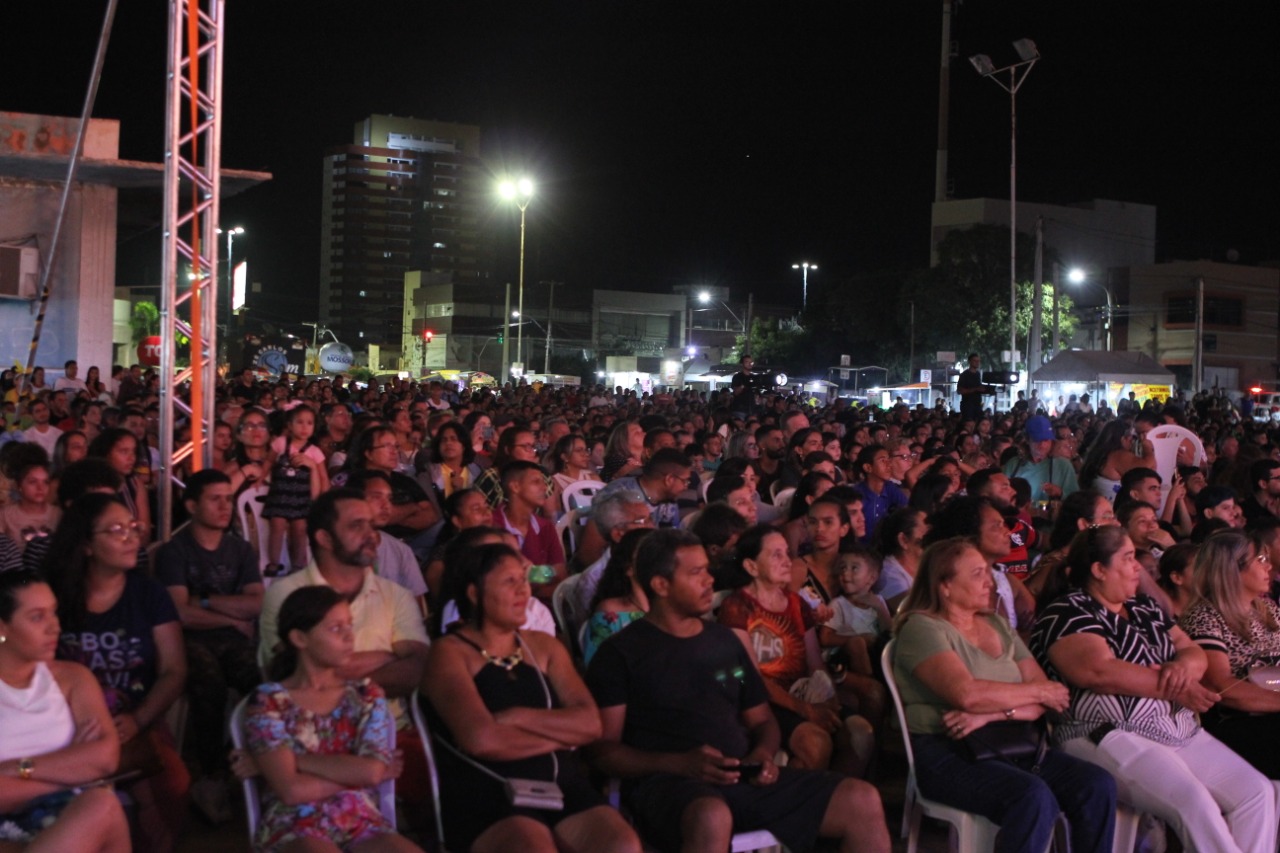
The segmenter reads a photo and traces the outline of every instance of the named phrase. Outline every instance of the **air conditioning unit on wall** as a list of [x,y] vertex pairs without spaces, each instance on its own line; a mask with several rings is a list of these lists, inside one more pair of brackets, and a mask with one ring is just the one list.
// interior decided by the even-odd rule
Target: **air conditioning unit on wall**
[[26,247],[8,247],[0,246],[0,297],[13,297],[29,299],[36,299],[39,273],[39,262],[40,258],[38,249]]

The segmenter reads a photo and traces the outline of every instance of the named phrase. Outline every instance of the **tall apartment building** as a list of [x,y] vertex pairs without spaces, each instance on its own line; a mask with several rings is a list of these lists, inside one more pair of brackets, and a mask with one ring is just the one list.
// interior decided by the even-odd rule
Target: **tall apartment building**
[[488,280],[491,253],[481,233],[482,201],[489,179],[479,158],[480,130],[477,126],[374,114],[354,125],[353,143],[329,149],[325,155],[322,208],[320,319],[353,348],[374,343],[394,351],[401,348],[405,273],[412,269],[445,276],[456,285]]

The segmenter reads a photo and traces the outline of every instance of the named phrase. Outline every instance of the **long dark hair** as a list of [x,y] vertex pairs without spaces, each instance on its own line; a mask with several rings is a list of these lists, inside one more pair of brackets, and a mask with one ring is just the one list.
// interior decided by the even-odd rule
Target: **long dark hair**
[[[476,627],[482,627],[485,618],[484,605],[485,582],[487,577],[505,559],[520,560],[520,554],[508,545],[500,543],[479,546],[463,553],[458,563],[456,576],[460,592],[455,600],[461,622],[467,622]],[[473,585],[477,591],[476,600],[473,604],[466,594],[466,590]]]
[[267,678],[274,682],[282,681],[296,671],[298,663],[298,648],[291,642],[289,635],[294,629],[306,633],[323,621],[330,611],[344,600],[342,596],[329,586],[317,585],[301,587],[290,594],[281,605],[277,619],[278,641],[266,669]]
[[463,448],[462,465],[469,465],[474,461],[475,453],[470,433],[460,424],[455,421],[447,421],[437,429],[432,447],[432,461],[439,464],[444,461],[440,454],[439,443],[440,435],[446,431],[451,432],[458,438]]
[[604,569],[591,604],[592,612],[603,601],[624,596],[631,590],[631,580],[626,574],[633,566],[635,554],[639,544],[652,530],[645,528],[629,530],[611,550],[609,559]]
[[99,518],[113,505],[126,506],[117,496],[100,493],[89,493],[78,498],[66,509],[57,528],[51,538],[41,570],[54,592],[60,604],[59,613],[64,629],[78,630],[86,615],[86,582],[89,564],[87,545],[94,534],[94,528]]
[[1126,420],[1116,420],[1107,424],[1090,447],[1083,462],[1078,479],[1078,483],[1081,489],[1089,489],[1112,451],[1123,449],[1123,438],[1134,432],[1134,427]]

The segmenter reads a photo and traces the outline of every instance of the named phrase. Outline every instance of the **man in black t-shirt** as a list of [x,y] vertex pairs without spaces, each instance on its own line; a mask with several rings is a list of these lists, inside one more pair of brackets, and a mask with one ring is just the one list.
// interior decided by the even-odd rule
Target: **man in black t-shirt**
[[191,789],[196,804],[215,822],[231,816],[223,801],[226,777],[223,716],[229,688],[248,696],[261,681],[256,661],[256,623],[261,610],[264,587],[260,575],[258,554],[250,544],[228,532],[235,498],[229,477],[216,469],[206,469],[187,477],[184,503],[192,521],[157,550],[155,578],[167,588],[182,621],[188,665],[187,691],[190,701],[188,740],[204,775]]
[[842,851],[889,851],[890,843],[879,793],[867,783],[830,773],[777,767],[772,760],[780,745],[780,730],[769,708],[766,688],[746,648],[727,627],[702,620],[712,607],[712,581],[706,553],[696,536],[677,528],[651,532],[640,544],[634,563],[636,578],[649,596],[650,613],[601,645],[588,671],[587,682],[600,708],[604,735],[589,753],[599,770],[625,780],[624,795],[644,834],[665,849],[725,850],[733,833],[767,828],[790,850],[808,850],[818,837],[840,838]]

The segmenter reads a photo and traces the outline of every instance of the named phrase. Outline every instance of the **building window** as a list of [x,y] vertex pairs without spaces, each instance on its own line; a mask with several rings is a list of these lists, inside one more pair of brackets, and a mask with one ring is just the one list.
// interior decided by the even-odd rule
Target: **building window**
[[[1239,328],[1244,326],[1244,299],[1238,298],[1206,295],[1204,301],[1204,325],[1222,326]],[[1167,297],[1166,326],[1193,326],[1196,321],[1196,298],[1194,294],[1181,294]]]

